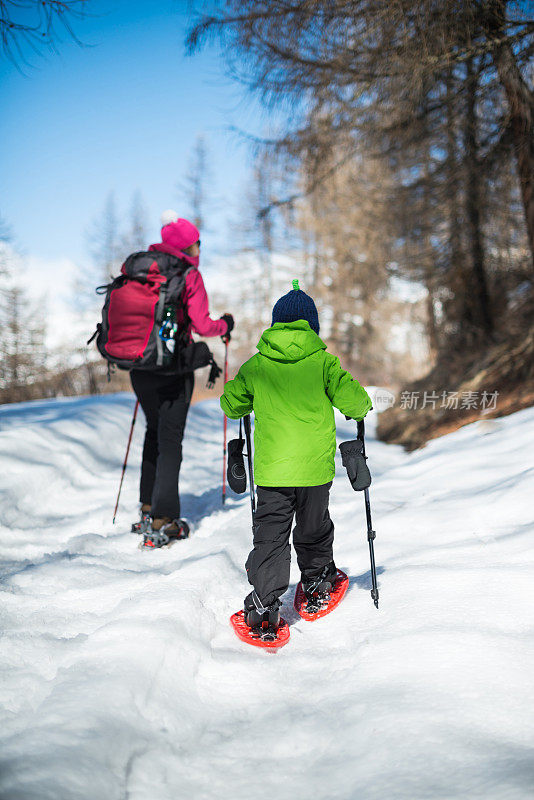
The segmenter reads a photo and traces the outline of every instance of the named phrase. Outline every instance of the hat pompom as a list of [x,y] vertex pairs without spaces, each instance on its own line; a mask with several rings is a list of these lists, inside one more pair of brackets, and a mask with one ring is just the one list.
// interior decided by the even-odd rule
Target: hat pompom
[[178,213],[171,209],[168,209],[163,212],[161,216],[161,223],[162,227],[177,221],[179,217]]

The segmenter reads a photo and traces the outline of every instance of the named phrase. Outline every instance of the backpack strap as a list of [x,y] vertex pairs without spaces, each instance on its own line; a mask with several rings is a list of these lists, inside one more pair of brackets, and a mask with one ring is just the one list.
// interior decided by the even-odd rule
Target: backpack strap
[[190,320],[183,297],[187,275],[195,268],[188,266],[187,268],[174,274],[168,279],[167,288],[167,305],[171,303],[181,312],[183,318],[179,328],[176,340],[180,348],[186,347],[190,341],[188,333],[190,328]]
[[183,318],[182,330],[180,332],[180,338],[183,346],[186,346],[188,342],[188,335],[190,328],[191,321],[187,311],[187,307],[184,301],[183,296],[185,289],[187,276],[194,268],[191,266],[182,273],[183,281],[182,288],[179,295],[178,304],[182,312]]
[[[158,302],[156,307],[155,316],[155,323],[159,325],[161,324],[166,303],[167,287],[166,283],[161,284]],[[156,338],[157,358],[156,363],[158,367],[163,365],[163,360],[164,356],[163,349],[163,343],[159,334]]]
[[86,345],[87,345],[91,344],[94,339],[96,338],[100,331],[102,327],[101,323],[98,323],[94,332],[91,337],[87,340]]
[[[167,281],[161,285],[158,302],[156,307],[155,316],[155,323],[160,325],[163,319],[165,306],[169,304],[167,298],[169,293],[173,298],[173,304],[181,307],[184,318],[183,328],[180,337],[182,346],[186,345],[186,335],[189,328],[189,318],[187,314],[185,304],[182,299],[183,292],[185,288],[185,282],[187,274],[194,268],[190,267],[180,274],[172,277],[167,277]],[[159,367],[163,366],[164,358],[164,346],[161,337],[157,335],[156,340],[156,366]],[[177,295],[175,300],[173,294],[176,290],[176,283],[173,287],[172,281],[178,277],[179,282]]]
[[160,324],[163,318],[164,309],[166,304],[167,288],[167,284],[163,283],[160,288],[158,302],[156,306],[154,321]]
[[101,285],[95,288],[95,293],[98,295],[104,295],[116,288],[118,288],[124,284],[128,280],[128,276],[124,275],[119,275],[111,280],[109,283]]

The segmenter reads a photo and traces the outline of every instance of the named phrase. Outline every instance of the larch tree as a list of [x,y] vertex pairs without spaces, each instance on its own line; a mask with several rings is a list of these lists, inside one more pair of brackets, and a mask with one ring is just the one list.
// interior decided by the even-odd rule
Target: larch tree
[[[266,104],[287,110],[287,133],[266,144],[273,153],[301,164],[301,195],[310,197],[348,165],[380,158],[387,192],[375,191],[374,221],[389,235],[390,257],[402,274],[424,284],[428,291],[428,339],[432,351],[446,360],[452,349],[485,348],[503,331],[504,319],[495,318],[496,261],[489,247],[493,203],[499,201],[493,189],[495,162],[516,160],[522,217],[513,224],[532,259],[534,240],[531,233],[532,193],[533,104],[531,59],[534,48],[534,20],[528,17],[528,5],[500,0],[399,0],[393,3],[365,0],[349,4],[343,0],[277,0],[248,3],[243,0],[230,0],[199,20],[188,36],[189,48],[198,47],[210,34],[218,37],[225,47],[230,73],[262,97]],[[347,259],[330,248],[338,277],[346,285]],[[524,267],[521,245],[504,269],[519,275]],[[365,291],[361,271],[351,270],[356,293]],[[292,189],[285,198],[272,202],[272,207],[296,200]],[[361,194],[353,194],[353,204],[363,206]],[[509,211],[519,211],[515,201]]]

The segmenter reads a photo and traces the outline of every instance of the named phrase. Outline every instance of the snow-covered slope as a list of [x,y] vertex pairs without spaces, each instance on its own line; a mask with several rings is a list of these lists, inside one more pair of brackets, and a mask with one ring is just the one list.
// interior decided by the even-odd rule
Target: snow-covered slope
[[[283,612],[291,624],[291,643],[274,655],[238,642],[227,622],[247,591],[243,566],[251,540],[249,496],[233,497],[220,509],[222,419],[215,400],[194,406],[188,422],[182,484],[183,509],[197,527],[191,539],[157,552],[140,552],[128,526],[136,511],[136,489],[143,423],[138,421],[117,526],[110,523],[133,405],[132,396],[125,395],[35,403],[0,408],[0,453],[4,490],[0,551],[3,561],[1,666],[0,795],[4,800],[129,800],[226,799],[411,800],[447,799],[524,800],[534,794],[533,585],[532,533],[534,482],[528,443],[534,438],[534,408],[506,418],[473,424],[410,455],[375,441],[370,420],[368,450],[374,480],[371,490],[381,597],[379,612],[370,599],[363,497],[353,492],[340,467],[332,492],[337,564],[351,574],[351,591],[331,616],[309,624],[296,617],[287,594]],[[339,438],[349,438],[354,430],[340,419]]]

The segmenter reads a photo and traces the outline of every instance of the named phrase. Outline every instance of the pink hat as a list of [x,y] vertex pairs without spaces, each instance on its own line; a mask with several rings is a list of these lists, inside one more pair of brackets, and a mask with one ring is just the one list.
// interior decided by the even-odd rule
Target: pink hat
[[162,242],[176,250],[181,251],[197,242],[200,238],[200,234],[195,225],[185,219],[179,218],[174,221],[164,225],[161,229]]

